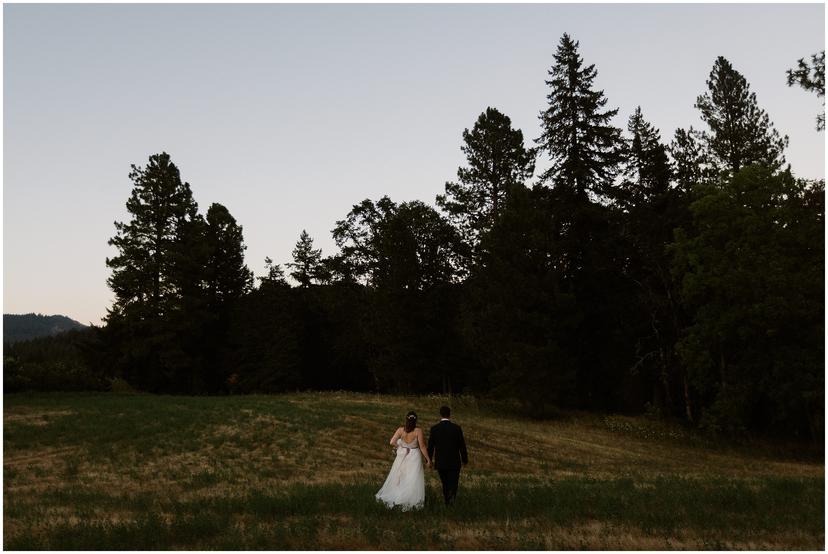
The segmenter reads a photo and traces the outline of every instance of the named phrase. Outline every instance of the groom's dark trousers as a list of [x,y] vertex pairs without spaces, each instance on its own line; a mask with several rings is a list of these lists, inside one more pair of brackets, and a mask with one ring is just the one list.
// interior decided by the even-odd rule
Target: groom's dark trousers
[[449,505],[453,503],[457,493],[461,465],[468,464],[468,455],[462,429],[457,425],[448,420],[443,420],[431,428],[428,443],[428,453],[441,479],[445,503]]
[[456,497],[459,481],[460,469],[452,470],[446,470],[438,469],[438,473],[441,479],[444,498],[446,505],[451,505]]

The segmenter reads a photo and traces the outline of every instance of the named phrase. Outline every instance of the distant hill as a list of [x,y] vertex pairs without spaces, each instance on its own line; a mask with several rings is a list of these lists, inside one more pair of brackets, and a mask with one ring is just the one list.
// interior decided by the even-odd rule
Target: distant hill
[[86,328],[86,326],[68,317],[61,315],[45,315],[31,313],[27,314],[3,314],[3,342],[15,342],[39,337],[55,335],[69,330]]

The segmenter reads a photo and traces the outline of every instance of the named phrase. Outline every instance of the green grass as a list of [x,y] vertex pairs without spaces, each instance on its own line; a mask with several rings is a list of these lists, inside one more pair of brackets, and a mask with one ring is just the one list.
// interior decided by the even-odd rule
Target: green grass
[[427,507],[415,513],[387,509],[373,500],[392,462],[388,439],[408,409],[417,409],[424,427],[430,426],[443,397],[412,398],[341,393],[209,398],[103,394],[5,395],[4,404],[4,548],[17,550],[88,549],[472,549],[822,549],[824,545],[824,468],[821,459],[782,452],[774,444],[733,447],[711,442],[682,428],[638,418],[576,414],[555,422],[536,422],[515,417],[468,399],[452,399],[456,419],[464,428],[472,461],[462,475],[457,504],[449,510],[442,506],[436,473],[427,473]]

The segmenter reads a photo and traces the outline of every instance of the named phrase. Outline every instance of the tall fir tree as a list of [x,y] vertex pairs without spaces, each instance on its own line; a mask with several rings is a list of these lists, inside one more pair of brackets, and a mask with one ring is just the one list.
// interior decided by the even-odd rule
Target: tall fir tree
[[707,81],[708,91],[698,97],[695,105],[701,112],[702,119],[707,123],[710,131],[701,133],[702,141],[718,171],[732,175],[748,164],[760,164],[773,170],[779,170],[785,163],[784,150],[788,144],[788,136],[782,137],[773,127],[768,115],[758,105],[755,93],[751,92],[745,77],[735,70],[730,62],[720,55],[716,60]]
[[[594,65],[585,66],[578,52],[578,43],[565,34],[561,39],[550,71],[548,106],[541,114],[542,134],[536,141],[540,149],[547,152],[552,164],[541,176],[538,184],[550,193],[551,222],[555,222],[555,229],[543,229],[538,232],[555,232],[557,252],[556,266],[562,288],[574,295],[580,328],[568,346],[577,370],[575,376],[577,395],[582,406],[611,405],[621,373],[627,337],[615,331],[621,326],[628,329],[622,320],[629,311],[622,289],[629,287],[620,274],[621,263],[615,217],[606,205],[617,195],[615,182],[625,149],[622,131],[610,123],[618,109],[607,110],[604,92],[593,87],[597,72]],[[594,349],[596,343],[602,344],[602,350]]]
[[542,133],[536,142],[548,155],[552,165],[540,176],[539,182],[567,189],[579,197],[588,198],[588,192],[602,198],[609,194],[622,154],[623,142],[620,129],[613,126],[610,121],[617,114],[617,109],[603,111],[607,101],[602,90],[594,90],[593,83],[597,73],[594,64],[584,67],[583,60],[578,52],[579,43],[567,34],[563,34],[554,57],[555,63],[548,72],[550,79],[545,82],[551,89],[547,96],[548,106],[540,115]]
[[445,194],[437,196],[436,204],[446,212],[462,237],[470,253],[477,253],[480,241],[480,235],[490,229],[503,209],[507,195],[513,185],[524,185],[534,172],[534,150],[525,148],[522,131],[512,128],[510,118],[495,108],[489,107],[478,118],[472,130],[464,129],[461,149],[466,156],[467,166],[458,168],[456,182],[446,182]]
[[310,286],[313,282],[318,280],[323,269],[322,264],[322,253],[321,249],[313,249],[313,240],[305,229],[303,230],[297,243],[292,253],[294,262],[286,264],[293,269],[289,275],[298,282],[301,287],[306,288]]

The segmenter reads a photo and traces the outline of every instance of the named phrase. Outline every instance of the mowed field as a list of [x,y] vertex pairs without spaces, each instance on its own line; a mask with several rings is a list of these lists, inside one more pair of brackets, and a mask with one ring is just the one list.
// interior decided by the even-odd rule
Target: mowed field
[[732,448],[713,443],[684,429],[644,418],[575,414],[547,423],[510,416],[469,399],[451,399],[455,421],[464,427],[471,462],[461,475],[458,503],[450,509],[443,507],[437,474],[428,470],[426,508],[414,513],[388,510],[373,500],[393,460],[388,440],[408,409],[416,410],[425,429],[438,420],[437,410],[446,398],[381,396],[344,393],[312,393],[271,396],[196,397],[102,394],[5,395],[3,419],[3,548],[8,549],[419,549],[803,549],[824,549],[824,464],[821,456],[798,454],[768,445]]

